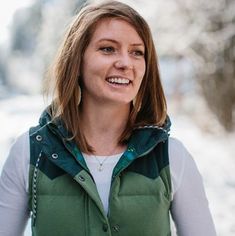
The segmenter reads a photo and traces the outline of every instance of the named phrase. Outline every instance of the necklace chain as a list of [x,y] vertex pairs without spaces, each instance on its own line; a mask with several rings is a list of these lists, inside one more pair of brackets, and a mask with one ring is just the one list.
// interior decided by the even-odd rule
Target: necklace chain
[[101,163],[100,161],[97,157],[96,155],[93,155],[98,162],[99,165],[97,169],[98,169],[99,172],[103,171],[103,165],[108,158],[110,156],[105,157],[103,161],[102,159]]
[[115,146],[115,147],[112,151],[111,153],[110,151],[110,154],[105,157],[104,160],[100,161],[97,157],[97,156],[93,154],[93,155],[97,161],[99,165],[97,168],[99,172],[103,171],[103,165],[108,158],[109,158],[111,154],[112,153],[116,150],[117,146]]

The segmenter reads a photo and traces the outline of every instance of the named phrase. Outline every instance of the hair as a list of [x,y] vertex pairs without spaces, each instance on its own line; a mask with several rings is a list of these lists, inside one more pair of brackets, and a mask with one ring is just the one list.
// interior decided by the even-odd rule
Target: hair
[[123,3],[116,1],[108,1],[98,4],[91,4],[83,7],[75,17],[66,35],[53,64],[49,75],[52,82],[54,79],[54,98],[51,107],[51,113],[52,119],[61,118],[65,126],[72,135],[71,139],[74,139],[81,151],[86,152],[93,152],[92,148],[87,141],[80,126],[80,110],[77,104],[79,93],[78,84],[81,84],[81,74],[83,55],[89,43],[96,28],[97,23],[104,18],[117,18],[125,21],[133,26],[143,41],[145,46],[145,56],[146,70],[140,88],[136,97],[135,106],[132,106],[130,112],[126,128],[121,135],[119,141],[120,144],[126,143],[130,137],[133,130],[138,126],[151,125],[163,126],[167,116],[166,101],[160,78],[156,53],[151,31],[147,23],[139,13],[129,6]]

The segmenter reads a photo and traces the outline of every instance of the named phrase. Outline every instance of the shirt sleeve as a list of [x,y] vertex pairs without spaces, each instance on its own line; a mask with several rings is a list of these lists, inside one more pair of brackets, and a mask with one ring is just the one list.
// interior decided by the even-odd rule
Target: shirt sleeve
[[193,159],[189,153],[180,141],[171,138],[169,145],[169,154],[170,166],[173,189],[173,198],[171,208],[171,215],[176,227],[177,235],[182,236],[216,236],[215,228],[209,208],[208,202],[203,184],[203,180]]
[[3,167],[0,179],[0,236],[22,236],[29,218],[28,199],[28,181],[29,159],[29,138],[28,131],[18,138],[12,146],[9,153],[8,157]]

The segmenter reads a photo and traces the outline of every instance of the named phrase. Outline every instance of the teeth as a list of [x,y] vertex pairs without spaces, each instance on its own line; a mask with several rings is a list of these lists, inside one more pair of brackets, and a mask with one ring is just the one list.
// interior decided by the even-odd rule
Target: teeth
[[122,84],[129,84],[130,81],[127,79],[115,77],[110,78],[106,79],[109,81],[107,82]]

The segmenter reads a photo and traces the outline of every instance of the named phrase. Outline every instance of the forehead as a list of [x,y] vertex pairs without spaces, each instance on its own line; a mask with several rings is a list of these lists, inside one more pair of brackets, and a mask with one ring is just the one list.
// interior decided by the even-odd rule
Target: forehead
[[126,21],[122,19],[116,18],[104,18],[99,21],[96,25],[94,29],[94,31],[92,35],[91,41],[98,41],[104,39],[114,39],[117,41],[121,40],[121,41],[125,40],[124,41],[132,43],[140,43],[144,44],[143,41],[139,35],[136,30],[131,24]]

